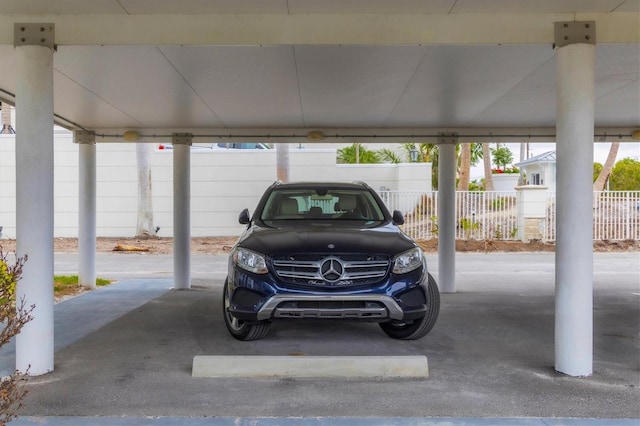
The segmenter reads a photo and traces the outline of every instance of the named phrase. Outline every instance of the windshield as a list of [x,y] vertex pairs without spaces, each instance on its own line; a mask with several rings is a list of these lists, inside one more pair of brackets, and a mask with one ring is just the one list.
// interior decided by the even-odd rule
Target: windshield
[[272,191],[264,206],[260,217],[262,221],[285,220],[348,220],[371,221],[385,221],[384,213],[370,192],[364,190],[348,189],[306,188],[298,189],[284,189]]

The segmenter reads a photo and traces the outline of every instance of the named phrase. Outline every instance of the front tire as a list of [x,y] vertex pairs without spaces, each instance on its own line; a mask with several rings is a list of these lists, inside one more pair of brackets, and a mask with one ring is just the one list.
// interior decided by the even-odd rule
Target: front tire
[[242,341],[248,341],[260,339],[264,337],[268,334],[270,323],[265,321],[254,323],[249,323],[239,320],[230,313],[231,296],[227,279],[225,282],[223,292],[223,315],[225,324],[230,334],[235,338]]
[[424,316],[411,322],[388,322],[379,324],[382,330],[389,336],[395,339],[406,340],[413,340],[421,338],[428,334],[435,324],[439,315],[440,303],[440,294],[435,280],[431,274],[428,274],[427,292],[426,296],[427,310]]

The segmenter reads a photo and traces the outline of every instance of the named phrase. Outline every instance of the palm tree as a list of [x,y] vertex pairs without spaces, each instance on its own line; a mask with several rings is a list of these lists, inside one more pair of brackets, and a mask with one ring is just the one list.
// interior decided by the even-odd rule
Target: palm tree
[[478,143],[471,143],[471,166],[475,166],[483,157],[483,155],[482,144]]
[[380,163],[381,160],[378,152],[368,149],[358,142],[351,145],[337,150],[337,162],[342,164],[373,163]]
[[459,177],[457,191],[467,191],[469,187],[470,179],[471,157],[471,145],[472,144],[468,143],[461,144],[459,160]]
[[140,143],[136,143],[137,170],[138,174],[138,206],[137,210],[138,216],[137,220],[136,237],[143,237],[156,235],[156,230],[153,221],[152,194],[152,186],[151,169],[149,163],[149,155],[152,148],[152,144]]
[[412,151],[417,150],[419,155],[418,162],[429,162],[434,163],[434,161],[437,161],[438,151],[438,147],[436,144],[426,143],[421,143],[417,145],[411,142],[409,143],[404,143],[403,147],[409,157]]
[[607,181],[613,169],[618,151],[620,142],[612,142],[611,145],[610,150],[604,165],[598,177],[593,185],[593,191],[603,191],[605,187]]
[[396,164],[402,163],[402,158],[394,151],[390,149],[386,148],[381,148],[378,152],[380,160],[383,162],[389,163]]
[[482,150],[483,156],[482,154],[484,168],[485,184],[485,191],[494,191],[495,189],[493,182],[492,175],[491,161],[489,143],[482,143]]
[[276,143],[277,165],[277,180],[284,182],[289,182],[289,173],[290,169],[289,162],[289,144],[285,143]]
[[421,143],[417,145],[411,142],[409,143],[404,143],[403,147],[406,152],[409,159],[412,151],[418,151],[418,162],[430,162],[432,165],[432,188],[437,191],[438,185],[438,154],[439,152],[437,144],[427,143]]
[[438,189],[439,163],[439,149],[438,145],[434,144],[420,144],[420,152],[425,154],[422,154],[425,162],[431,162],[432,166],[432,187],[435,191]]
[[471,166],[475,166],[483,157],[482,144],[474,143],[465,143],[460,145],[459,166],[459,174],[458,191],[466,191],[469,189],[470,179],[470,172]]

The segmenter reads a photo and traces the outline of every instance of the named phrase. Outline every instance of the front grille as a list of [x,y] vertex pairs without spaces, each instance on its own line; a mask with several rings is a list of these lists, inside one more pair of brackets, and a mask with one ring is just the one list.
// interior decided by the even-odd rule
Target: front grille
[[341,287],[367,285],[381,281],[387,274],[390,264],[388,257],[377,255],[351,255],[319,256],[303,255],[299,256],[293,256],[274,258],[272,262],[275,271],[279,278],[288,283],[298,285],[322,287]]

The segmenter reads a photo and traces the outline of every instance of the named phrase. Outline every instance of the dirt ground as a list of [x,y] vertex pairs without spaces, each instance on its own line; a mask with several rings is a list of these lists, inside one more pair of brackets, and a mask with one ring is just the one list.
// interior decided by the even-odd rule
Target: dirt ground
[[[99,237],[97,241],[97,252],[146,252],[150,254],[173,254],[173,240],[169,238],[115,238]],[[547,243],[537,240],[524,243],[517,241],[491,240],[456,240],[456,251],[461,252],[522,252],[555,251],[555,243]],[[228,254],[238,237],[193,237],[191,247],[191,254],[209,254],[213,255]],[[615,252],[640,251],[640,241],[632,240],[622,241],[594,241],[594,252]],[[78,243],[76,238],[54,238],[54,252],[71,253],[78,251]],[[430,253],[437,252],[437,239],[430,240],[418,240],[419,244],[424,251]],[[15,240],[5,239],[0,241],[0,251],[6,253],[15,251]]]

